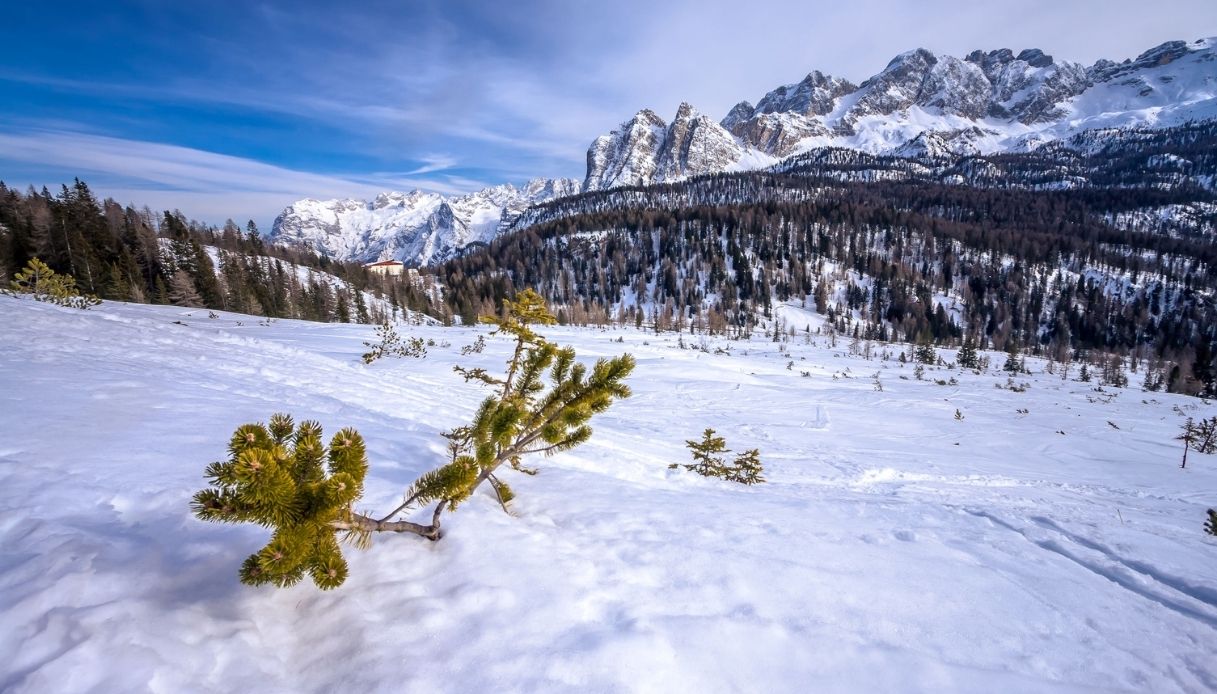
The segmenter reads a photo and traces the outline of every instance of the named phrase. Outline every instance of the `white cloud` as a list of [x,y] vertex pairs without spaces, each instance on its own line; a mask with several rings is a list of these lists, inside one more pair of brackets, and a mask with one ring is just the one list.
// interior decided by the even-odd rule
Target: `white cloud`
[[[180,209],[188,216],[213,223],[229,217],[236,219],[253,218],[261,224],[269,221],[288,204],[304,196],[323,198],[369,198],[382,191],[418,188],[444,193],[466,192],[478,187],[476,182],[449,176],[445,181],[388,175],[332,175],[294,170],[249,159],[178,146],[59,130],[33,130],[0,134],[0,161],[6,162],[6,167],[53,168],[76,172],[98,192],[122,202],[159,209]],[[437,171],[449,167],[452,161],[437,156],[419,170]]]

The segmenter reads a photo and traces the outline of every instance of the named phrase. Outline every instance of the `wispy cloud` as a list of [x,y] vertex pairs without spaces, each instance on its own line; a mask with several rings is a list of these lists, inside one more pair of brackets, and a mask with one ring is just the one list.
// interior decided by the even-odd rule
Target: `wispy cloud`
[[[587,144],[645,106],[669,118],[683,100],[718,118],[740,99],[755,100],[778,84],[796,81],[813,68],[859,81],[881,69],[894,54],[918,46],[959,55],[976,48],[1041,48],[1059,58],[1088,63],[1102,56],[1122,60],[1166,39],[1185,38],[1217,28],[1217,4],[1209,0],[1161,0],[1149,11],[1141,0],[1025,0],[1020,3],[960,3],[956,0],[857,0],[849,4],[777,0],[741,6],[737,0],[619,0],[611,4],[537,0],[493,4],[478,0],[416,0],[406,3],[373,0],[339,12],[317,1],[244,3],[152,3],[115,1],[78,6],[51,24],[36,13],[10,13],[0,25],[0,100],[6,110],[0,159],[59,169],[59,180],[90,172],[140,184],[128,192],[171,190],[198,196],[253,195],[291,199],[365,194],[384,187],[460,190],[470,178],[496,183],[540,176],[582,176]],[[87,124],[30,129],[53,118]]]
[[[227,217],[266,220],[303,195],[322,198],[369,198],[382,191],[418,188],[452,194],[477,189],[479,182],[452,176],[443,179],[411,177],[419,171],[403,174],[329,174],[296,170],[249,159],[180,146],[59,130],[29,130],[15,133],[0,133],[0,161],[6,169],[60,169],[77,172],[103,194],[127,203],[178,208],[190,216],[213,222]],[[437,157],[419,169],[431,172],[449,168],[451,160]]]

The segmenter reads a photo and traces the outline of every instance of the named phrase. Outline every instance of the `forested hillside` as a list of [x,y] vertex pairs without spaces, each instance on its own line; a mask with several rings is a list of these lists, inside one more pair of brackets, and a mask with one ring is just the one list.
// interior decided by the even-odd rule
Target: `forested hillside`
[[1214,178],[1217,126],[1209,122],[1168,131],[1111,131],[1035,152],[951,159],[882,157],[846,150],[823,150],[791,160],[775,171],[712,175],[676,184],[621,188],[562,199],[528,211],[517,225],[518,231],[438,268],[453,311],[473,316],[519,287],[537,287],[577,322],[622,322],[740,334],[768,321],[775,302],[799,302],[823,314],[834,331],[861,339],[957,345],[969,336],[983,347],[1048,356],[1061,363],[1085,357],[1145,364],[1145,386],[1195,394],[1214,392],[1217,316],[1212,293],[1217,280]]
[[[33,257],[40,258],[56,272],[73,276],[81,290],[107,300],[203,307],[275,318],[295,318],[327,322],[374,322],[391,316],[398,309],[420,311],[429,307],[430,301],[418,286],[368,273],[359,263],[338,263],[310,252],[266,244],[252,221],[243,229],[230,220],[220,229],[188,220],[175,211],[156,214],[146,208],[124,207],[111,200],[98,201],[87,185],[78,179],[55,196],[45,189],[23,193],[0,184],[0,281],[13,276]],[[385,303],[368,301],[367,293],[384,299]]]

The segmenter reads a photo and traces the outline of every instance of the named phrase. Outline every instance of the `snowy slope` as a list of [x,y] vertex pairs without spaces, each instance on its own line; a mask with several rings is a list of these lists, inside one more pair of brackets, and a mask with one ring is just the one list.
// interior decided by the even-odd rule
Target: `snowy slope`
[[[278,321],[268,327],[228,313],[215,320],[179,308],[108,304],[83,312],[0,296],[0,624],[0,690],[7,692],[146,691],[789,691],[1211,691],[1217,684],[1217,540],[1200,532],[1204,508],[1217,503],[1217,457],[1194,454],[1182,471],[1175,440],[1182,414],[1211,417],[1214,407],[1199,400],[1128,390],[1109,391],[1037,372],[1025,394],[997,388],[1006,377],[930,368],[928,378],[959,380],[948,387],[916,379],[895,360],[856,358],[822,338],[792,338],[789,344],[710,341],[706,351],[678,348],[677,336],[553,328],[545,332],[589,358],[629,351],[638,357],[634,397],[593,421],[597,435],[584,447],[540,461],[540,476],[509,475],[519,495],[510,518],[487,496],[476,497],[449,518],[447,538],[434,545],[411,537],[379,537],[370,551],[348,550],[352,578],[336,591],[251,589],[237,583],[237,565],[266,538],[262,529],[197,523],[186,506],[207,462],[221,458],[233,427],[282,411],[363,432],[372,462],[363,508],[391,508],[414,477],[442,460],[441,431],[467,421],[484,393],[451,373],[453,363],[497,369],[508,355],[497,337],[482,355],[458,355],[482,328],[416,327],[408,333],[451,343],[420,360],[358,363],[372,327]],[[688,457],[682,443],[712,425],[737,450],[759,446],[770,482],[749,489],[666,469]]]

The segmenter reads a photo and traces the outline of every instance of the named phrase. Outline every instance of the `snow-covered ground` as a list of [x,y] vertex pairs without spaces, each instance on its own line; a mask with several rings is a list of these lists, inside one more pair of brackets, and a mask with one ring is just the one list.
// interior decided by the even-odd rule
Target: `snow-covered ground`
[[[110,303],[82,312],[0,295],[0,692],[372,691],[434,692],[1213,691],[1217,685],[1217,539],[1201,532],[1205,507],[1217,505],[1217,457],[1193,454],[1183,471],[1176,436],[1183,415],[1212,416],[1214,407],[1199,400],[1133,390],[1106,390],[1043,373],[1024,377],[1026,393],[1002,389],[1006,376],[932,369],[918,382],[910,365],[848,355],[848,341],[791,339],[786,356],[773,341],[708,342],[709,352],[677,347],[677,335],[552,328],[545,333],[589,358],[630,351],[638,358],[633,397],[592,421],[597,433],[587,446],[542,461],[538,477],[508,473],[518,495],[510,517],[481,495],[446,519],[447,537],[435,544],[410,536],[378,537],[370,551],[347,550],[352,577],[338,590],[249,588],[237,581],[238,564],[266,541],[262,528],[201,523],[190,515],[187,503],[236,426],[282,411],[322,421],[328,433],[353,425],[367,438],[372,466],[361,510],[386,512],[416,475],[442,462],[442,431],[466,422],[485,393],[450,371],[456,363],[496,369],[508,355],[506,341],[491,337],[485,353],[463,357],[458,350],[486,328],[403,327],[437,342],[427,358],[359,363],[373,327],[258,320],[236,315]],[[670,470],[705,426],[715,428],[734,450],[759,447],[769,482],[750,488]]]

